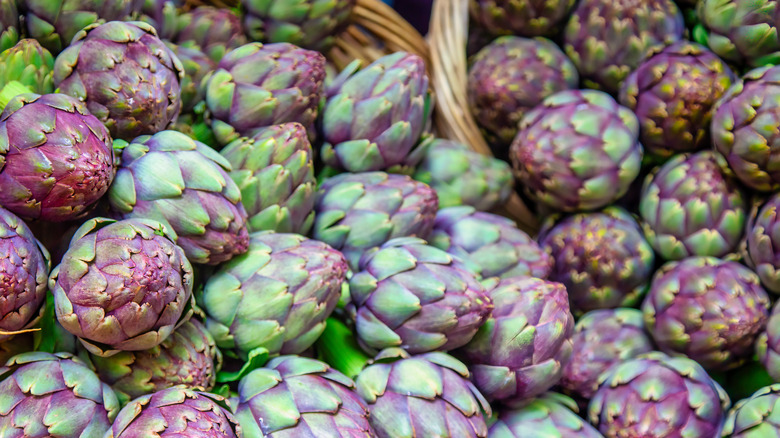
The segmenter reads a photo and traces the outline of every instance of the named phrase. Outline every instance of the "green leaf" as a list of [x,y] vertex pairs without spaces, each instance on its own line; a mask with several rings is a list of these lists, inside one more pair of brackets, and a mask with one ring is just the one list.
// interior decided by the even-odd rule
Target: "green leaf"
[[238,381],[250,372],[263,366],[268,361],[269,355],[269,351],[263,347],[259,347],[249,352],[247,361],[243,365],[238,371],[220,371],[217,375],[216,381],[219,383],[229,383]]

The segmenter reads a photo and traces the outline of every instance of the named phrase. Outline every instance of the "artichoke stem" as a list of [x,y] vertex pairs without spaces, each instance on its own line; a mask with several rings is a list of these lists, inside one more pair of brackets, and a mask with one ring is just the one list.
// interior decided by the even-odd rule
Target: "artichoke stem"
[[0,111],[4,109],[10,101],[12,99],[20,94],[33,93],[32,90],[21,83],[17,81],[9,81],[0,91]]
[[342,322],[336,318],[330,317],[327,321],[325,330],[317,341],[317,350],[320,360],[323,360],[337,370],[354,379],[362,370],[370,360],[370,357],[366,355],[358,345],[354,336],[350,329]]

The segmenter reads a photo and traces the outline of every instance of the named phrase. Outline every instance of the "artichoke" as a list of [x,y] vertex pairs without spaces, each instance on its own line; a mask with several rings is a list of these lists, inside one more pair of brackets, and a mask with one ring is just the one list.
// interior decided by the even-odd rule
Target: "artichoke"
[[616,93],[627,76],[654,49],[668,45],[682,39],[685,28],[682,13],[672,0],[581,0],[566,24],[564,35],[564,48],[566,53],[576,66],[585,85],[590,88],[602,89],[611,93]]
[[711,124],[711,135],[715,149],[724,155],[730,167],[742,183],[755,190],[765,192],[774,192],[780,190],[780,135],[775,128],[780,118],[780,66],[758,68],[747,73],[724,94],[714,112]]
[[110,356],[121,351],[137,351],[149,349],[162,343],[177,326],[189,319],[191,312],[187,311],[192,295],[193,271],[181,248],[177,246],[167,229],[160,223],[145,219],[133,219],[118,221],[96,217],[84,223],[77,231],[59,266],[54,269],[49,280],[49,287],[54,294],[56,316],[65,329],[79,338],[88,351],[98,356]]
[[607,438],[630,437],[654,438],[669,437],[686,437],[717,438],[729,404],[728,396],[718,383],[713,380],[699,364],[685,357],[671,357],[659,352],[651,352],[621,363],[609,369],[600,379],[602,383],[589,404],[589,419]]
[[241,379],[238,387],[239,399],[235,417],[241,425],[244,436],[248,438],[305,437],[337,437],[366,438],[376,436],[368,422],[368,411],[362,399],[354,392],[355,384],[351,379],[321,361],[297,356],[284,356],[273,359],[262,368],[256,369]]
[[103,438],[131,438],[153,436],[162,438],[171,437],[241,438],[241,430],[231,412],[231,407],[224,398],[219,395],[197,391],[180,385],[137,398],[124,407],[118,414],[116,420]]
[[566,286],[573,313],[581,313],[597,309],[637,305],[648,288],[655,265],[655,258],[652,247],[647,243],[637,222],[625,209],[612,206],[598,212],[577,214],[558,221],[551,219],[540,234],[539,242],[552,257],[555,263],[548,279],[562,283]]
[[162,222],[175,237],[178,244],[192,263],[216,265],[246,251],[248,241],[247,214],[241,202],[241,192],[228,174],[231,170],[230,162],[209,147],[177,131],[163,131],[151,136],[141,136],[121,148],[121,164],[114,183],[111,187],[108,196],[111,207],[116,214],[124,218],[149,218]]
[[603,438],[601,434],[576,414],[577,408],[577,403],[565,396],[553,393],[548,393],[541,397],[532,400],[522,407],[515,409],[507,409],[500,412],[496,422],[490,426],[489,433],[490,438]]
[[780,396],[780,384],[773,385],[761,388],[749,397],[736,403],[730,412],[724,424],[722,436],[728,438],[764,438],[780,436],[780,424],[774,412],[774,408],[778,406],[778,400]]
[[113,391],[83,362],[69,353],[52,354],[41,352],[30,352],[13,356],[0,370],[0,392],[3,396],[0,402],[0,429],[4,438],[29,438],[58,437],[65,438],[100,437],[108,431],[119,409],[119,404]]
[[756,352],[759,360],[773,380],[780,381],[780,305],[775,304],[769,317],[766,323],[765,330],[761,332],[756,340]]
[[221,365],[222,356],[216,346],[213,338],[203,325],[193,318],[183,324],[159,345],[145,351],[123,351],[110,357],[92,356],[90,359],[102,381],[110,385],[123,405],[132,399],[177,385],[182,384],[198,390],[209,391],[214,387],[217,373]]
[[208,279],[197,301],[208,315],[207,326],[216,339],[217,345],[227,353],[246,360],[252,350],[263,347],[272,355],[302,353],[314,343],[325,328],[325,320],[335,308],[341,295],[341,288],[348,270],[344,257],[326,244],[294,234],[280,234],[268,232],[258,232],[251,235],[248,251],[224,264]]
[[240,19],[236,13],[229,9],[220,9],[210,6],[201,6],[178,17],[178,31],[174,42],[181,44],[189,42],[196,44],[208,56],[216,63],[220,62],[227,52],[246,44],[247,40]]
[[54,59],[50,52],[41,46],[39,42],[33,39],[23,39],[15,45],[0,53],[0,89],[11,81],[17,81],[28,88],[33,92],[39,94],[49,94],[54,92],[53,79],[53,73]]
[[143,0],[143,5],[141,9],[141,13],[138,19],[149,24],[155,28],[160,38],[168,42],[175,39],[178,32],[179,7],[184,6],[185,0]]
[[440,249],[427,245],[424,240],[412,237],[391,239],[377,250],[365,253],[361,259],[357,270],[349,282],[351,298],[349,310],[355,320],[357,339],[364,350],[374,353],[386,348],[399,347],[412,354],[416,354],[439,350],[445,351],[460,347],[469,342],[491,312],[491,302],[481,285],[460,261]]
[[484,30],[493,35],[520,35],[530,37],[552,35],[556,33],[564,21],[569,15],[576,0],[470,0],[469,5],[470,16],[480,29]]
[[746,218],[746,199],[718,154],[707,150],[693,154],[682,154],[666,162],[645,180],[640,199],[639,209],[646,238],[661,257],[667,260],[678,260],[690,256],[705,256],[722,257],[734,251],[743,235]]
[[218,69],[204,80],[207,106],[210,112],[212,128],[217,139],[224,145],[240,136],[251,137],[257,129],[267,126],[297,121],[309,130],[310,137],[314,132],[314,122],[317,117],[325,74],[325,58],[320,53],[302,49],[287,43],[270,44],[250,43],[228,52],[218,65]]
[[313,237],[330,245],[344,254],[352,269],[356,269],[360,258],[364,251],[380,246],[392,238],[410,236],[425,238],[430,234],[438,207],[438,200],[435,191],[425,184],[413,180],[407,176],[377,172],[343,174],[325,180],[320,186],[315,206],[315,221],[313,231]]
[[[0,52],[8,49],[15,45],[19,40],[20,32],[21,28],[20,23],[20,15],[17,6],[16,0],[0,0]],[[35,3],[34,1],[29,3]],[[28,2],[22,2],[25,4]]]
[[452,140],[434,139],[426,148],[425,155],[413,175],[414,179],[426,183],[434,189],[438,196],[440,208],[462,205],[470,205],[479,210],[488,210],[505,203],[514,189],[514,183],[511,168],[504,161],[472,151],[467,145]]
[[494,308],[492,314],[468,344],[456,352],[469,364],[474,383],[489,401],[497,400],[508,406],[516,407],[548,390],[561,379],[563,369],[569,361],[572,350],[572,339],[574,320],[570,312],[566,289],[562,284],[531,277],[512,277],[501,280],[494,278],[484,282]]
[[249,214],[248,227],[250,231],[268,230],[308,234],[314,222],[314,206],[316,194],[316,180],[314,176],[313,151],[304,127],[297,123],[288,123],[260,129],[252,138],[243,137],[228,144],[220,153],[233,166],[230,175],[241,191],[242,202]]
[[780,219],[780,193],[771,196],[768,200],[751,214],[746,233],[745,263],[757,273],[764,287],[771,292],[780,294],[780,254],[777,250],[780,246],[780,234],[778,230]]
[[95,24],[87,27],[76,34],[71,45],[55,59],[54,82],[60,92],[77,98],[85,103],[90,112],[103,122],[115,138],[130,140],[139,135],[153,134],[164,129],[176,121],[181,109],[180,82],[185,77],[182,64],[157,36],[153,27],[143,22],[125,22],[114,21],[103,24]]
[[702,46],[685,41],[681,41],[664,48],[658,48],[630,74],[623,84],[620,93],[620,103],[636,112],[640,125],[640,138],[643,146],[648,153],[665,159],[679,152],[693,152],[710,146],[710,123],[714,106],[735,79],[733,72],[723,61]]
[[283,2],[268,0],[242,0],[241,2],[245,10],[244,26],[249,37],[254,40],[274,43],[279,42],[288,42],[308,49],[315,50],[325,53],[335,44],[336,37],[346,24],[355,5],[357,0],[287,0]]
[[573,347],[570,360],[564,368],[560,386],[568,393],[585,400],[590,399],[598,388],[599,378],[602,374],[613,366],[653,350],[653,343],[645,329],[642,311],[630,308],[593,310],[582,316],[575,325],[572,339]]
[[391,169],[396,166],[414,166],[416,159],[409,156],[420,139],[427,122],[426,96],[428,89],[428,80],[423,59],[416,55],[396,51],[379,59],[348,78],[339,78],[328,91],[328,97],[322,112],[322,126],[321,131],[324,143],[321,152],[323,161],[332,167],[352,172],[360,172]]
[[50,94],[41,96],[34,94],[21,94],[10,100],[0,117],[0,205],[23,218],[60,222],[83,217],[107,191],[115,175],[111,138],[107,129],[77,99],[61,94]]
[[546,279],[553,267],[553,259],[529,236],[518,228],[512,220],[498,215],[476,211],[472,206],[443,208],[436,214],[434,227],[429,239],[431,245],[446,251],[464,262],[469,269],[483,278],[498,277],[505,278],[524,275]]
[[183,113],[188,113],[193,111],[196,105],[203,101],[205,97],[205,91],[201,85],[205,76],[216,69],[216,64],[194,44],[176,45],[166,41],[167,47],[178,57],[182,64],[184,75],[180,83],[182,108],[181,109]]
[[[479,51],[470,61],[467,86],[469,104],[471,111],[485,136],[499,155],[504,155],[518,132],[518,126],[524,114],[556,92],[578,88],[579,78],[576,68],[556,44],[545,38],[530,39],[511,36],[505,36],[497,39]],[[472,0],[472,5],[480,0]]]
[[357,392],[366,402],[370,412],[369,421],[378,438],[477,437],[487,437],[487,428],[483,414],[491,415],[490,407],[484,398],[468,379],[469,373],[465,365],[446,353],[433,352],[411,357],[401,349],[388,349],[378,355],[375,363],[365,368],[356,379]]
[[568,212],[597,209],[606,206],[624,195],[639,173],[643,152],[638,139],[639,129],[637,117],[628,109],[618,105],[607,93],[591,90],[572,90],[559,92],[548,97],[537,107],[525,115],[519,127],[519,132],[511,147],[510,154],[519,180],[531,197],[545,206],[557,210]]

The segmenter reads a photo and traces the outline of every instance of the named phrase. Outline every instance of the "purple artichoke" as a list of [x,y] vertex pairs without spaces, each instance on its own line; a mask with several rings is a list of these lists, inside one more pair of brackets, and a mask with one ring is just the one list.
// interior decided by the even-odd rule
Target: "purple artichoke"
[[780,384],[774,384],[759,389],[748,398],[741,400],[735,404],[725,422],[722,434],[723,437],[732,438],[751,438],[774,437],[780,436],[780,425],[773,409],[778,409],[778,399],[780,399]]
[[530,37],[551,35],[556,33],[569,15],[576,0],[470,0],[469,5],[470,16],[479,28],[493,35],[505,35],[512,34]]
[[159,37],[167,42],[175,39],[178,32],[178,25],[179,10],[184,4],[185,0],[142,0],[143,5],[138,19],[149,24],[156,29]]
[[748,224],[746,234],[745,262],[756,272],[765,288],[774,293],[780,293],[780,252],[776,249],[780,248],[780,194],[775,194],[752,213]]
[[780,305],[775,304],[771,314],[766,324],[765,330],[759,334],[755,344],[757,356],[759,360],[764,366],[771,377],[776,381],[780,381]]
[[515,409],[505,409],[500,412],[496,422],[491,425],[489,432],[490,438],[604,438],[601,434],[576,414],[577,410],[577,402],[563,395],[554,393],[547,393],[541,397],[530,400],[527,404]]
[[193,10],[178,17],[178,32],[175,37],[174,42],[178,44],[189,43],[195,43],[209,57],[216,63],[220,62],[226,53],[242,45],[246,44],[247,40],[240,19],[236,13],[229,9],[209,6],[199,6]]

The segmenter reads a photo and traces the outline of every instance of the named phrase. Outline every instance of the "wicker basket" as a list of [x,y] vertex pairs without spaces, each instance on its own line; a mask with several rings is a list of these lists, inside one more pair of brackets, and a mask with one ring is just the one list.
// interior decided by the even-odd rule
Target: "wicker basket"
[[[435,0],[432,15],[428,39],[431,51],[432,75],[433,87],[436,91],[436,110],[434,114],[434,123],[438,135],[464,143],[477,152],[487,155],[492,155],[492,151],[482,135],[474,118],[469,110],[467,91],[467,65],[466,50],[469,18],[468,5],[469,0]],[[517,194],[513,194],[505,205],[497,212],[515,220],[520,228],[533,235],[538,229],[538,220],[534,214]]]

